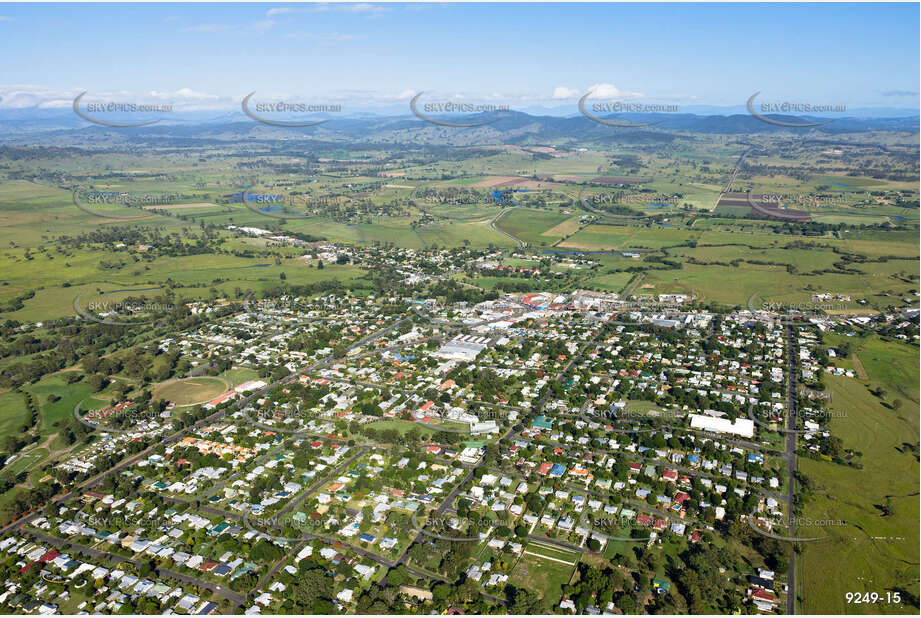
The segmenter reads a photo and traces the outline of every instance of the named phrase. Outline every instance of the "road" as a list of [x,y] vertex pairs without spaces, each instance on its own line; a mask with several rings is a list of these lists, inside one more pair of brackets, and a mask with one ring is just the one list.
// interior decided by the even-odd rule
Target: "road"
[[327,482],[343,473],[351,464],[370,450],[366,445],[359,448],[357,453],[342,463],[336,466],[332,472],[316,482],[309,488],[297,496],[279,511],[279,517],[283,516],[314,493]]
[[735,164],[732,170],[728,181],[725,187],[721,193],[725,193],[729,192],[744,159],[751,151],[754,148],[750,147],[740,155]]
[[[157,447],[169,445],[177,441],[189,431],[200,428],[221,419],[229,412],[243,409],[253,401],[263,396],[279,386],[289,383],[297,379],[303,373],[332,362],[337,359],[329,358],[290,374],[237,401],[232,405],[218,411],[198,421],[189,427],[181,429],[167,436],[131,457],[123,460],[114,466],[90,478],[66,493],[59,494],[51,498],[48,505],[63,503],[81,495],[85,491],[101,484],[106,477],[126,469],[154,452]],[[217,595],[230,600],[238,606],[243,603],[246,597],[222,587],[178,573],[164,569],[158,569],[159,574],[214,590]],[[16,530],[35,536],[39,533],[22,528],[42,515],[43,509],[38,509],[0,529],[0,535]],[[346,350],[346,354],[392,330],[407,320],[409,315],[386,327],[370,334],[349,346]],[[53,538],[41,534],[51,542],[77,547],[91,556],[95,552],[101,557],[116,556]],[[229,514],[202,505],[201,511],[224,516]],[[119,561],[126,560],[119,556]]]
[[[131,558],[91,548],[75,542],[60,539],[32,530],[24,530],[23,532],[42,542],[66,551],[70,549],[87,555],[99,561],[107,561],[111,564],[116,565],[123,562],[128,562],[137,567],[143,562],[135,558]],[[233,609],[243,604],[246,598],[245,596],[218,584],[159,567],[156,571],[157,575],[195,586],[201,589],[213,590],[214,594],[230,601],[233,605]]]
[[499,219],[507,213],[514,209],[516,207],[509,207],[502,210],[494,217],[490,220],[489,227],[494,231],[508,237],[517,243],[519,249],[524,247],[525,245],[524,241],[505,231],[497,227],[496,224]]
[[[785,458],[787,462],[789,476],[787,490],[788,518],[788,533],[789,537],[795,537],[795,524],[794,505],[796,458],[796,406],[797,358],[792,325],[786,324],[786,351],[788,368],[787,411],[787,429]],[[795,568],[796,554],[793,543],[791,546],[787,579],[788,584],[786,613],[791,615],[795,613],[796,607],[796,575]]]

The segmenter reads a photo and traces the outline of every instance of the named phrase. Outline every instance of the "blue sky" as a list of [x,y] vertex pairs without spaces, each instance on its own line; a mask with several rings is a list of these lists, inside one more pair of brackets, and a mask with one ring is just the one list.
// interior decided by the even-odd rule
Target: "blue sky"
[[738,106],[759,89],[766,99],[861,106],[917,108],[919,99],[919,4],[327,4],[60,4],[0,5],[0,49],[5,60],[0,80],[0,107],[66,107],[83,89],[97,95],[163,100],[193,108],[232,108],[246,93],[257,91],[260,97],[342,102],[344,107],[403,108],[413,92],[483,101],[504,101],[514,106],[571,106],[590,88],[609,98],[686,105]]

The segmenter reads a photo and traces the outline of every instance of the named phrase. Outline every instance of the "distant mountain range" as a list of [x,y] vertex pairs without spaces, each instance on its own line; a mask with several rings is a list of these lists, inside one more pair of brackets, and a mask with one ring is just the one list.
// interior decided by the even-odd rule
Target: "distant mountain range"
[[794,128],[767,123],[746,112],[729,114],[669,113],[627,113],[600,117],[636,124],[655,122],[660,124],[648,127],[613,127],[601,124],[581,115],[536,115],[515,111],[437,118],[467,123],[491,121],[488,125],[467,128],[445,127],[426,122],[410,114],[382,116],[367,113],[347,115],[331,114],[310,116],[311,120],[323,117],[328,122],[312,127],[278,127],[262,124],[244,115],[242,111],[172,113],[156,124],[144,127],[112,128],[96,125],[79,117],[70,109],[0,109],[0,143],[44,143],[70,137],[78,141],[92,137],[121,137],[130,141],[146,138],[181,138],[225,140],[247,136],[268,139],[304,138],[325,141],[365,141],[375,143],[450,143],[458,145],[585,141],[669,141],[675,133],[743,134],[758,133],[811,133],[834,134],[873,131],[919,132],[919,116],[917,112],[899,117],[849,116],[844,117],[764,115],[771,119],[789,123],[829,122],[818,127]]

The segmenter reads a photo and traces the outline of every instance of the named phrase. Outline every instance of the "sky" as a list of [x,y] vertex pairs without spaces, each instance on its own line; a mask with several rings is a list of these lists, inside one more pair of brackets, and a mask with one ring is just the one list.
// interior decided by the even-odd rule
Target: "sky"
[[594,99],[694,106],[739,106],[760,90],[759,100],[868,107],[919,108],[919,4],[888,4],[693,4],[406,4],[166,3],[162,4],[0,4],[0,47],[4,60],[0,78],[0,108],[67,108],[81,91],[98,100],[166,101],[182,109],[238,109],[241,98],[256,90],[258,99],[342,104],[344,109],[403,110],[414,93],[425,92],[426,101],[502,102],[514,109],[545,107],[576,108],[579,97],[592,90]]

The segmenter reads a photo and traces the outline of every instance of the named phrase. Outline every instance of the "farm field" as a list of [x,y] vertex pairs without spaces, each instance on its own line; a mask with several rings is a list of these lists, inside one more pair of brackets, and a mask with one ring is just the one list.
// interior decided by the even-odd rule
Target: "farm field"
[[499,228],[526,242],[536,245],[550,245],[563,235],[550,232],[566,221],[571,217],[562,213],[516,208],[506,213],[497,223]]
[[[761,567],[777,573],[757,578],[785,609],[787,585],[794,587],[798,613],[918,610],[918,385],[919,221],[916,130],[896,118],[886,131],[747,129],[748,117],[708,117],[706,131],[679,129],[701,122],[692,114],[636,130],[618,130],[581,118],[516,114],[476,127],[429,126],[407,117],[356,117],[302,129],[223,121],[120,130],[97,127],[16,133],[0,151],[0,510],[15,533],[62,532],[48,498],[66,492],[68,504],[99,513],[106,504],[88,489],[126,499],[117,506],[172,518],[141,532],[204,560],[191,568],[139,555],[137,569],[151,580],[177,568],[200,599],[218,598],[217,615],[256,608],[267,614],[505,613],[568,612],[562,600],[574,600],[577,614],[614,614],[755,613],[753,577]],[[738,439],[690,428],[689,414],[738,417],[757,405],[777,423],[785,413],[785,318],[802,329],[800,365],[818,362],[795,386],[804,398],[826,389],[844,414],[808,439],[846,457],[813,456],[802,441],[791,471],[783,434],[764,426]],[[794,581],[785,567],[794,545],[763,543],[745,524],[754,513],[778,530],[792,484],[798,536],[827,538],[796,544]],[[159,205],[75,204],[75,189],[164,197]],[[906,601],[901,607],[852,607],[845,593],[899,589]],[[795,220],[733,204],[748,193],[810,216]],[[422,520],[482,535],[469,543],[415,533]],[[265,392],[212,404],[222,393],[258,378]],[[174,604],[132,599],[102,612],[170,608]],[[112,406],[111,427],[73,418]],[[582,588],[600,574],[617,587],[596,595]],[[55,523],[47,530],[28,519],[35,504]],[[57,610],[96,611],[95,600],[78,609],[75,594]],[[117,463],[147,447],[153,452],[120,469]],[[312,533],[296,541],[288,515]],[[858,374],[855,379],[824,372],[818,363]],[[149,423],[132,424],[138,408],[151,413]],[[423,591],[405,604],[404,587]],[[6,564],[11,583],[23,566]],[[246,534],[252,524],[270,536]]]

